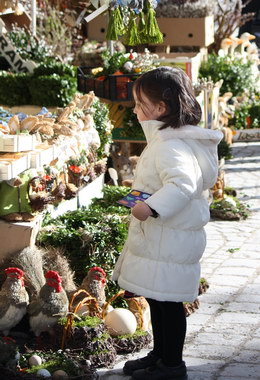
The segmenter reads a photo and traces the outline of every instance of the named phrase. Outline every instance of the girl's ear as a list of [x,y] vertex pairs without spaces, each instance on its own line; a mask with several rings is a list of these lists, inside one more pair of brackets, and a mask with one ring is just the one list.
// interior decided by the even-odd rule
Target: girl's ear
[[158,112],[160,115],[161,116],[165,114],[167,109],[166,105],[164,101],[160,101],[158,105],[158,109],[157,107]]

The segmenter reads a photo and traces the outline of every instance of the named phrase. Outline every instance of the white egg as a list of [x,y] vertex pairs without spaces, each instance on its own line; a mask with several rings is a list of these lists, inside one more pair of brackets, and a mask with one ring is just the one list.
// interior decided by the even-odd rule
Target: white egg
[[131,61],[127,61],[123,66],[126,71],[131,72],[133,68],[133,63]]
[[236,201],[232,198],[227,196],[223,199],[231,205],[231,206],[236,207],[237,207]]
[[36,355],[32,355],[29,359],[29,364],[31,367],[34,366],[41,365],[42,363],[42,358],[39,356],[35,354]]
[[51,377],[51,373],[49,371],[45,369],[40,369],[37,371],[37,375],[44,377]]
[[53,379],[64,379],[69,377],[67,373],[65,371],[61,370],[56,370],[53,374],[52,373]]
[[106,311],[105,315],[106,315],[113,310],[114,310],[114,307],[113,306],[109,304],[106,309]]
[[123,335],[128,334],[133,334],[136,330],[137,326],[137,322],[135,317],[133,313],[127,309],[121,308],[116,308],[108,313],[105,318],[104,322],[107,327],[108,327],[109,333],[113,336]]

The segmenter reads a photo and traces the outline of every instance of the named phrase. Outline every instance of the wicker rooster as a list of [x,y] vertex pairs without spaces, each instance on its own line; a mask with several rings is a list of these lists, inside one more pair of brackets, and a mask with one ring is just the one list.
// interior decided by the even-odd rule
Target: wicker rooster
[[5,270],[7,277],[2,287],[0,294],[0,330],[6,337],[9,333],[10,329],[18,324],[26,313],[27,308],[29,301],[29,297],[26,290],[24,286],[24,278],[23,280],[24,273],[21,269],[14,267],[10,267]]
[[[59,318],[66,316],[68,309],[68,299],[66,293],[61,285],[62,280],[58,273],[51,270],[45,273],[46,282],[41,289],[37,298],[33,300],[30,304],[28,308],[28,312],[30,316],[30,326],[36,337],[40,337],[41,332],[48,332],[53,336],[53,327],[57,322]],[[38,343],[41,341],[38,338]]]

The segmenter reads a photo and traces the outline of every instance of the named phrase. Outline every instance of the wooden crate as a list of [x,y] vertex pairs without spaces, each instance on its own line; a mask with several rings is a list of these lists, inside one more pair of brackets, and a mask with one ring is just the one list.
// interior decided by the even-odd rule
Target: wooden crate
[[214,42],[214,16],[208,16],[203,18],[156,18],[160,29],[164,36],[164,39],[163,43],[158,45],[177,46],[193,46],[204,47],[208,46]]
[[57,158],[59,154],[58,151],[57,146],[53,145],[47,146],[44,144],[43,144],[36,146],[35,150],[31,152],[31,158],[30,162],[31,168],[37,168],[42,167],[45,165],[47,165],[52,161]]
[[36,136],[34,135],[29,135],[22,134],[18,135],[4,135],[0,136],[0,152],[20,152],[34,150],[37,142]]
[[14,154],[6,153],[0,154],[0,181],[7,180],[9,180],[17,176],[24,171],[30,168],[30,152],[25,152],[27,153],[12,153]]

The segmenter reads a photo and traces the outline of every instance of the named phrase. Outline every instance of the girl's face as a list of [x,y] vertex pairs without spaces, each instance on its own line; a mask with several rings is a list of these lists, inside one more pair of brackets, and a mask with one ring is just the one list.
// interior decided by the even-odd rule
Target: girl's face
[[138,121],[140,122],[150,120],[158,120],[166,111],[166,106],[164,102],[161,102],[157,104],[152,103],[142,91],[141,92],[141,97],[142,101],[137,99],[135,91],[134,90],[133,94],[135,102],[135,106],[133,111],[137,116]]

